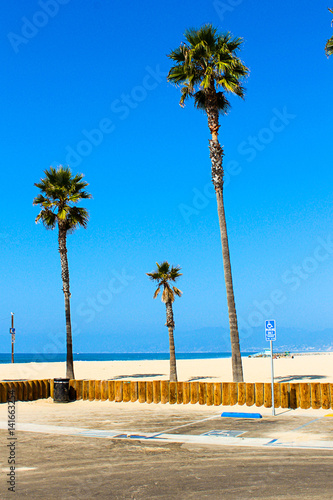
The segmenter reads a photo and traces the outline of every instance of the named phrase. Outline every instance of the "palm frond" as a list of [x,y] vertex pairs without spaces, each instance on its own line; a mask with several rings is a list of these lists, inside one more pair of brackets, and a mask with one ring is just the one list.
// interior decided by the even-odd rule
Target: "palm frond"
[[328,57],[332,55],[333,53],[333,37],[331,37],[327,42],[325,46],[325,52],[327,56]]
[[174,294],[168,283],[164,283],[164,289],[162,295],[162,302],[165,303],[169,302],[173,303],[175,299]]
[[56,216],[51,210],[47,209],[43,209],[38,215],[35,220],[36,224],[37,223],[41,221],[45,228],[48,229],[53,230],[56,226],[57,220]]
[[183,292],[178,289],[177,287],[173,286],[173,287],[174,294],[175,292],[177,296],[181,297],[181,296]]

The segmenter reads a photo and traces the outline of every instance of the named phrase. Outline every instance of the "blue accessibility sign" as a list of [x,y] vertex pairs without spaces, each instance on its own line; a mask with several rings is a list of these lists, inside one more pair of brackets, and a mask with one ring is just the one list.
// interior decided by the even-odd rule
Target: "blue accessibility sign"
[[15,334],[15,328],[10,328],[10,332],[11,334]]
[[276,339],[276,321],[274,320],[266,320],[265,323],[265,337],[266,341],[275,341]]

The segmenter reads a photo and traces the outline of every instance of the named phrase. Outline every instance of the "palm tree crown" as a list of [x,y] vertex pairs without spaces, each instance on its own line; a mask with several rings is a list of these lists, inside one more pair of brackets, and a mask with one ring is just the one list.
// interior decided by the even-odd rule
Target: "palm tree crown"
[[91,195],[84,189],[89,185],[83,180],[83,174],[77,174],[74,176],[69,168],[61,166],[56,169],[52,167],[48,170],[44,170],[45,178],[41,179],[39,183],[35,183],[35,186],[40,189],[41,194],[34,198],[33,205],[41,205],[42,209],[36,218],[36,223],[42,221],[43,225],[48,229],[54,229],[58,223],[67,232],[71,232],[78,226],[86,227],[89,217],[86,209],[75,206],[80,200],[91,198]]
[[182,269],[178,266],[175,267],[170,265],[167,261],[160,264],[156,263],[157,267],[156,271],[150,273],[146,273],[152,281],[157,281],[157,288],[154,294],[153,298],[155,299],[161,291],[161,287],[163,286],[163,290],[161,300],[165,303],[169,302],[173,303],[175,299],[175,294],[181,298],[182,293],[177,287],[173,286],[171,287],[169,283],[170,281],[175,282],[183,274],[179,272]]
[[205,111],[214,103],[220,113],[226,113],[230,104],[225,94],[231,93],[244,97],[244,89],[240,82],[248,73],[248,69],[236,55],[243,41],[242,38],[233,38],[229,32],[220,35],[211,24],[206,24],[200,30],[190,29],[185,32],[186,42],[181,44],[179,48],[171,52],[168,57],[177,63],[169,70],[168,80],[178,86],[182,86],[182,94],[179,105],[183,106],[187,98],[194,97],[196,107]]
[[[325,46],[325,51],[327,56],[331,56],[333,53],[333,35],[327,42]],[[333,9],[328,9],[329,10],[333,15]],[[333,20],[332,23],[333,25]]]

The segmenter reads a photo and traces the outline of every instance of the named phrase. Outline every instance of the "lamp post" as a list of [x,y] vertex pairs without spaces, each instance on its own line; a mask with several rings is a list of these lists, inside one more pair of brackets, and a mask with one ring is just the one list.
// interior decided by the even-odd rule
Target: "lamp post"
[[14,363],[14,348],[15,336],[14,319],[14,313],[11,312],[11,326],[10,330],[11,336],[11,345],[12,349],[11,356],[11,362]]

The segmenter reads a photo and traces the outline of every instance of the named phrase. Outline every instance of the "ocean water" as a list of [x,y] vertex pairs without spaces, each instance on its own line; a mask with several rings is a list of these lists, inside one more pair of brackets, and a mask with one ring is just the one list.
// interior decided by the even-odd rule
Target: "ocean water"
[[[169,353],[74,353],[73,355],[74,361],[113,361],[117,360],[122,361],[149,360],[169,360]],[[58,362],[62,362],[66,361],[66,353],[14,353],[14,363],[26,363],[35,362],[39,363]],[[231,352],[214,352],[212,353],[176,353],[176,359],[199,359],[222,358],[231,358]],[[11,353],[0,353],[0,364],[11,363]],[[244,356],[250,353],[242,353]]]

